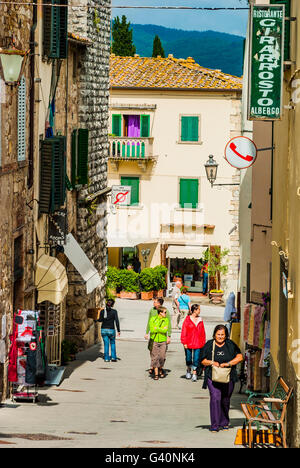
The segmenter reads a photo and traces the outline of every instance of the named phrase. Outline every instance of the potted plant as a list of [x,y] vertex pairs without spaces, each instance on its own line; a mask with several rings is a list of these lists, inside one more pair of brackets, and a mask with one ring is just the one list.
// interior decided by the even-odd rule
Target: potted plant
[[149,300],[153,299],[154,294],[154,290],[156,286],[155,276],[154,272],[152,268],[144,268],[140,274],[139,273],[139,278],[141,289],[141,299],[144,300]]
[[173,277],[173,282],[180,282],[182,286],[183,284],[183,276],[181,272],[179,271],[175,271]]
[[106,291],[107,295],[116,296],[117,292],[117,289],[119,285],[119,274],[120,270],[116,267],[108,266],[106,274]]
[[163,297],[164,295],[164,290],[165,290],[167,286],[167,282],[166,277],[168,270],[165,266],[161,265],[159,265],[153,268],[153,272],[155,277],[155,282],[154,297]]
[[224,262],[229,253],[229,249],[221,249],[221,247],[213,247],[215,248],[205,251],[205,259],[208,263],[208,272],[209,276],[214,278],[216,283],[216,288],[209,291],[209,295],[210,301],[214,304],[219,304],[223,303],[224,292],[221,288],[221,279],[222,275],[226,275],[228,271],[228,264]]
[[139,287],[139,277],[138,273],[137,273],[132,270],[123,269],[125,270],[119,270],[119,284],[121,289],[120,296],[121,299],[138,299]]

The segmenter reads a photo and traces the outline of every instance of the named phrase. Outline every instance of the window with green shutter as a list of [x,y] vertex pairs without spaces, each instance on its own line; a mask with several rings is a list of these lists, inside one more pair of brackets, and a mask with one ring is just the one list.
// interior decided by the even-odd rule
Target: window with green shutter
[[139,189],[140,181],[139,177],[121,177],[121,185],[124,186],[131,186],[131,201],[130,206],[134,206],[139,205]]
[[[289,62],[290,58],[290,42],[291,24],[289,20],[288,20],[286,21],[285,22],[285,30],[284,51],[284,60]],[[272,4],[276,4],[285,5],[285,15],[287,18],[291,16],[291,0],[271,0],[270,3]]]
[[117,137],[121,137],[122,135],[122,115],[114,114],[112,116],[112,134]]
[[181,141],[184,142],[198,142],[200,138],[199,131],[199,125],[200,117],[198,116],[181,116]]
[[41,142],[40,179],[40,185],[39,208],[40,213],[52,213],[60,209],[64,205],[66,196],[66,136],[57,136],[52,138],[47,138]]
[[89,133],[88,129],[76,129],[72,131],[71,148],[71,182],[73,187],[85,185],[88,183],[88,149]]
[[150,115],[141,115],[140,120],[140,136],[143,138],[149,138],[150,136]]
[[[45,0],[43,8],[43,42],[44,54],[50,58],[57,58],[62,59],[67,58],[68,40],[68,0]],[[59,5],[61,6],[54,6]]]
[[197,179],[180,179],[180,207],[183,208],[190,208],[195,209],[198,207],[199,185],[199,180]]

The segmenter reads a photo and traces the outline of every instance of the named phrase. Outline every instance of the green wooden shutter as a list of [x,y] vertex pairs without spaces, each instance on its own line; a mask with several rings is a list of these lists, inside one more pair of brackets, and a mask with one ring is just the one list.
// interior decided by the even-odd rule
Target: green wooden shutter
[[39,209],[40,213],[51,213],[60,209],[65,204],[66,190],[66,137],[62,136],[60,137],[48,138],[43,141],[41,145],[40,183],[40,190]]
[[66,59],[68,55],[68,0],[57,0],[58,3],[62,5],[67,5],[64,7],[60,7],[59,29],[59,58],[62,59]]
[[58,0],[45,0],[43,10],[43,40],[44,54],[51,58],[60,58],[62,59],[67,58],[68,34],[68,8],[66,7],[55,6],[56,4],[63,5],[68,5],[68,0]]
[[142,138],[149,138],[150,136],[150,115],[141,115],[141,127],[140,125],[141,130],[140,134]]
[[[290,60],[290,40],[291,28],[290,21],[286,20],[288,21],[285,21],[285,30],[284,51],[284,58],[285,62]],[[270,3],[273,4],[280,4],[280,5],[284,4],[285,6],[285,16],[290,18],[291,14],[291,0],[271,0]]]
[[131,186],[131,206],[134,206],[139,204],[139,185],[140,181],[138,177],[121,177],[121,185],[127,186]]
[[181,117],[181,141],[189,141],[188,121],[188,117]]
[[78,143],[77,141],[78,149],[78,166],[77,171],[78,183],[81,185],[86,185],[88,182],[88,149],[89,133],[88,129],[78,129]]
[[199,180],[197,179],[180,179],[180,206],[183,208],[192,208],[194,209],[198,207],[198,200],[199,184]]
[[71,183],[74,188],[78,183],[77,178],[77,131],[76,129],[72,131],[71,142]]
[[195,142],[199,141],[199,117],[197,116],[182,116],[181,119],[181,141],[191,142]]
[[112,117],[112,134],[118,137],[120,137],[122,134],[121,123],[122,125],[122,117],[121,115],[113,114]]
[[41,147],[40,170],[40,182],[39,205],[39,212],[49,214],[50,212],[51,195],[52,185],[52,143],[51,139],[47,139],[41,142]]
[[52,182],[51,205],[51,213],[58,210],[65,204],[66,190],[66,136],[58,136],[51,139],[55,141],[53,142],[52,163]]
[[190,117],[190,135],[191,139],[190,141],[194,142],[198,142],[199,140],[199,117],[195,116],[197,117]]

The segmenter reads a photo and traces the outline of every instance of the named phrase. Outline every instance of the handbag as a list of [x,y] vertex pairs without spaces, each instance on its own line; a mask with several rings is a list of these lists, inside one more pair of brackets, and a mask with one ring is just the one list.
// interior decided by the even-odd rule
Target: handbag
[[[231,368],[224,368],[212,366],[212,381],[214,382],[227,384],[230,382]],[[212,357],[212,361],[214,361],[215,349],[215,342],[214,340],[213,346]]]

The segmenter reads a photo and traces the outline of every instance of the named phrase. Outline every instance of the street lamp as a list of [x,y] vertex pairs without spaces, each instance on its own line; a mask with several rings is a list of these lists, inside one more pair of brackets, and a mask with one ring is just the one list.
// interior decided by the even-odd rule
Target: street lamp
[[150,249],[143,249],[141,250],[141,254],[142,254],[145,265],[145,269],[146,268],[149,255],[150,255],[151,251]]
[[0,69],[2,73],[3,78],[6,84],[11,86],[18,85],[20,81],[24,69],[26,58],[29,52],[22,51],[13,47],[9,49],[0,48]]
[[241,185],[239,183],[221,184],[215,184],[216,178],[217,178],[218,164],[214,159],[214,155],[210,155],[208,160],[205,165],[205,167],[207,178],[210,183],[212,188],[216,186],[237,186]]
[[205,165],[205,168],[208,181],[210,182],[212,187],[213,187],[214,183],[216,180],[218,167],[218,163],[214,160],[214,156],[210,154],[209,159]]

